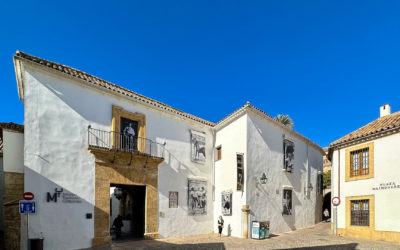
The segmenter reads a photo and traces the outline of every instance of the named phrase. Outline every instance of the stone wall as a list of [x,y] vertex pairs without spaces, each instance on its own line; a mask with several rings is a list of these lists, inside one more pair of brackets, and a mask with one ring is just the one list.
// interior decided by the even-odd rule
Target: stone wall
[[119,152],[115,153],[114,159],[114,152],[110,151],[92,149],[91,152],[96,156],[95,199],[94,226],[94,235],[93,246],[111,244],[110,227],[110,184],[137,185],[142,185],[146,186],[145,229],[145,238],[158,238],[158,203],[157,199],[158,195],[158,166],[164,159],[147,157],[142,155],[132,155],[132,161],[130,153]]
[[4,245],[5,249],[20,249],[20,243],[21,217],[19,213],[19,200],[21,200],[24,192],[24,174],[20,173],[4,172],[4,182],[5,192],[3,200],[3,215],[4,237]]

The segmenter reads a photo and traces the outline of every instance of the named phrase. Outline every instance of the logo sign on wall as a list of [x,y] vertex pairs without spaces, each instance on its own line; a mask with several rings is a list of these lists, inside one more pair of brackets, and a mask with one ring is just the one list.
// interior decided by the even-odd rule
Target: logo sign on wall
[[333,206],[336,206],[340,205],[340,198],[338,197],[333,197],[331,201]]
[[63,188],[55,188],[54,193],[48,192],[47,191],[46,201],[49,202],[54,202],[56,203],[60,200],[60,198],[63,203],[81,203],[82,201],[82,199],[78,196],[74,194],[63,190]]

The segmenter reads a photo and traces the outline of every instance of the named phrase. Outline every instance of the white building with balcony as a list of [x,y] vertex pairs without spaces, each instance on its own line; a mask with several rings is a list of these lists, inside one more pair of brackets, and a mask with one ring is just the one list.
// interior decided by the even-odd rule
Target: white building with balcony
[[[116,212],[129,224],[132,237],[161,238],[217,232],[216,222],[221,213],[225,220],[224,234],[248,238],[251,221],[270,221],[272,233],[284,232],[312,225],[321,220],[322,184],[322,149],[304,136],[281,124],[265,113],[248,103],[216,124],[184,112],[162,103],[70,67],[32,56],[22,52],[17,52],[14,61],[20,99],[24,102],[25,121],[24,146],[24,189],[35,194],[38,212],[29,216],[28,238],[42,243],[45,249],[60,249],[83,248],[111,243],[110,229]],[[110,188],[114,196],[110,197]]]

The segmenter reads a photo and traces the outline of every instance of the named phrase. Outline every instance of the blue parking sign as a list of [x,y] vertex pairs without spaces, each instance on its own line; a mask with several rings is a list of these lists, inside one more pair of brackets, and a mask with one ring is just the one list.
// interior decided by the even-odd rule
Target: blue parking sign
[[35,213],[36,206],[35,201],[21,201],[19,202],[20,214]]

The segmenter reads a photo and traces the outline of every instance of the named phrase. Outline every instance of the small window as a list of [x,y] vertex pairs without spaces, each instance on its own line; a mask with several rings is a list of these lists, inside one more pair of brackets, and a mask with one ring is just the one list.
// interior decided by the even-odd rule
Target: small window
[[292,172],[292,171],[294,164],[294,144],[293,142],[286,139],[284,139],[283,143],[284,161],[284,168],[283,168],[285,171]]
[[323,174],[319,173],[318,174],[317,180],[318,188],[318,194],[321,195],[323,194]]
[[357,150],[350,152],[350,177],[366,175],[370,174],[369,173],[369,148],[362,148],[364,149]]
[[370,225],[369,218],[369,200],[352,200],[351,203],[351,225],[356,226],[368,226]]
[[217,161],[222,159],[222,147],[220,146],[216,148],[216,159]]
[[243,191],[244,183],[244,174],[243,155],[241,154],[237,154],[237,190],[239,190]]
[[290,189],[284,189],[283,192],[283,198],[282,202],[283,208],[282,214],[285,215],[291,215],[292,213],[292,190]]

